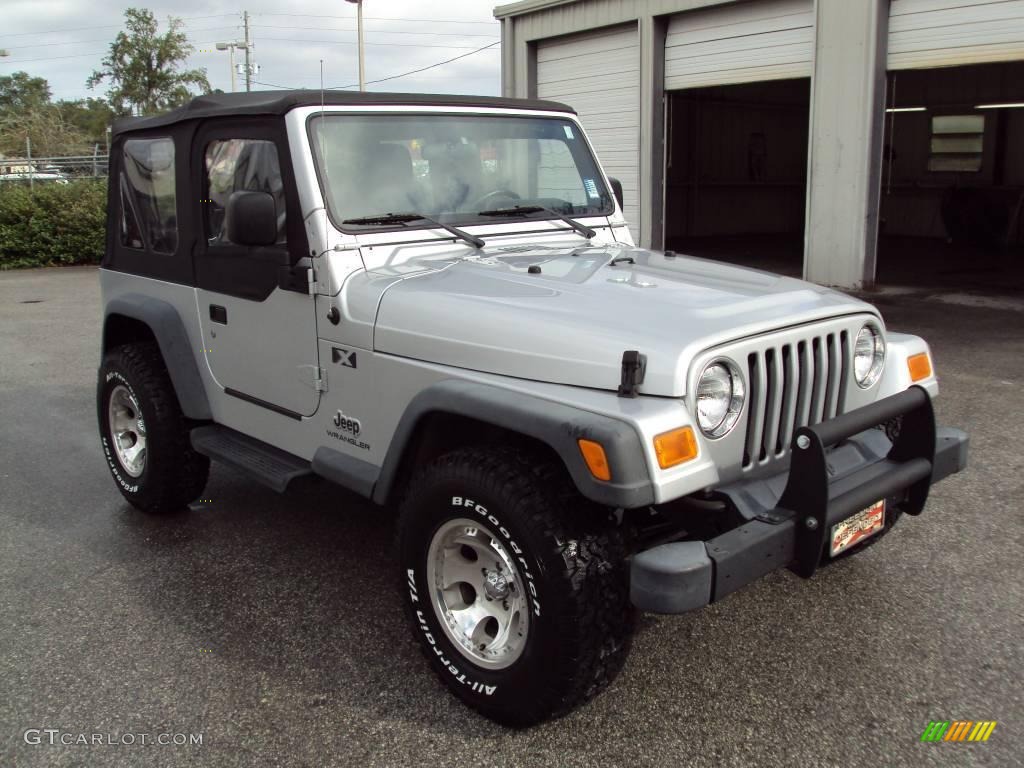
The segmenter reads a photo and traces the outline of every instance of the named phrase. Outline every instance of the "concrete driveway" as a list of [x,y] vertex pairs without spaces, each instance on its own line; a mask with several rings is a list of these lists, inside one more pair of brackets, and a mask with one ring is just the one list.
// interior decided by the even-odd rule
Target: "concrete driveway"
[[[903,521],[884,542],[805,581],[782,571],[700,613],[674,618],[644,617],[624,673],[604,696],[564,719],[518,734],[489,723],[457,703],[428,670],[404,624],[391,551],[393,516],[324,482],[306,482],[285,498],[215,466],[204,502],[171,517],[149,517],[126,506],[107,473],[96,433],[94,384],[101,313],[94,269],[0,272],[0,765],[421,766],[452,765],[649,766],[1022,765],[1022,503],[1024,495],[1024,313],[1011,301],[992,308],[917,296],[882,296],[879,302],[892,329],[919,332],[931,341],[941,381],[940,420],[972,432],[971,469],[937,486],[924,516]],[[998,720],[987,744],[919,743],[928,720]],[[27,729],[57,729],[74,737],[135,735],[135,744],[50,745],[25,743]],[[159,734],[202,734],[202,745],[153,744]]]

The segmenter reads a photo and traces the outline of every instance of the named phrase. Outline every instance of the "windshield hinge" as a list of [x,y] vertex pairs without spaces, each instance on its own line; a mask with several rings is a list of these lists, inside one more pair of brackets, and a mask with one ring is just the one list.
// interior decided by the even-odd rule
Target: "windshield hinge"
[[300,380],[305,384],[318,392],[324,392],[328,391],[326,370],[321,367],[313,365],[299,365]]

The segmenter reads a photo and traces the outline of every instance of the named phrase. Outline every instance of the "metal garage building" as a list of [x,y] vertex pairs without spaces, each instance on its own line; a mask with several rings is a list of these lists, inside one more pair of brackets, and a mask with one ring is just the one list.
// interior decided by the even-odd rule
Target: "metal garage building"
[[643,246],[679,250],[797,273],[824,284],[856,288],[887,280],[886,273],[913,277],[944,264],[977,265],[979,247],[998,269],[1024,261],[1020,219],[1024,189],[1024,0],[524,0],[494,10],[502,25],[503,94],[561,100],[576,107],[609,174],[622,180],[633,234]]

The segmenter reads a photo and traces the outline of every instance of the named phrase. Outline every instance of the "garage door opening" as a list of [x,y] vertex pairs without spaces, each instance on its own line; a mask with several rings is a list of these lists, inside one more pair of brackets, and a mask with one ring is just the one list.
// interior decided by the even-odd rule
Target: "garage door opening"
[[877,279],[880,284],[1024,292],[1024,61],[922,70],[890,72],[883,157]]
[[797,276],[802,273],[804,236],[810,90],[810,78],[793,79],[700,88],[670,92],[667,103],[665,233],[666,249]]

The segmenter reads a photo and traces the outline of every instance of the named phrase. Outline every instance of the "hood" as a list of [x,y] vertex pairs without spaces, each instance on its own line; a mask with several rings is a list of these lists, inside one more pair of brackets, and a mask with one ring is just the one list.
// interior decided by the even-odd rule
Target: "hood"
[[643,395],[684,396],[688,366],[696,354],[727,342],[781,328],[854,313],[878,314],[870,305],[835,291],[795,279],[686,256],[667,257],[662,253],[627,247],[591,247],[575,248],[530,245],[486,249],[481,257],[435,256],[407,263],[413,274],[392,284],[380,298],[373,344],[379,352],[468,369],[538,381],[613,390],[618,386],[623,351],[638,350],[647,357],[646,376],[639,390]]

